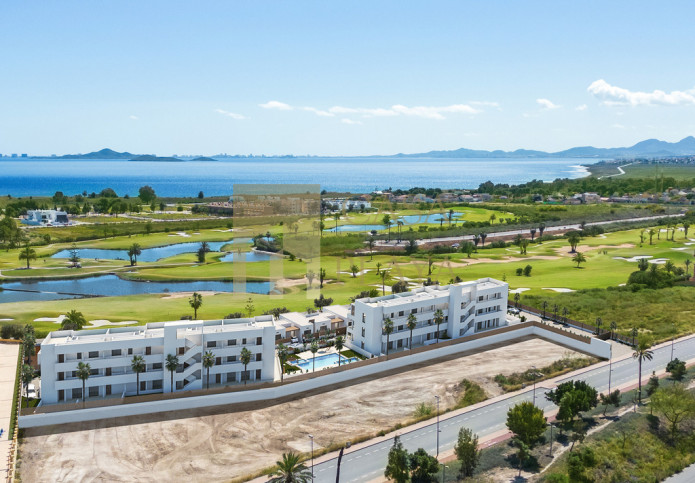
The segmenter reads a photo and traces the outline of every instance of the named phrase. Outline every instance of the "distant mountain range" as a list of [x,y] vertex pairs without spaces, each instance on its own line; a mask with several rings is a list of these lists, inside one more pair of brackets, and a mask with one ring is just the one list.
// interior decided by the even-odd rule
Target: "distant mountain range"
[[[474,150],[463,148],[455,150],[408,154],[401,153],[388,156],[376,156],[387,158],[537,158],[554,157],[577,158],[624,158],[647,157],[667,157],[674,156],[695,155],[695,137],[689,136],[679,141],[674,143],[653,139],[642,141],[630,147],[600,148],[589,146],[571,148],[563,151],[554,152],[520,149],[513,151],[493,150]],[[122,159],[138,161],[154,161],[173,162],[184,161],[185,159],[170,157],[161,157],[153,155],[140,155],[127,152],[119,152],[109,149],[102,150],[85,154],[74,154],[57,157],[54,159]],[[215,160],[210,157],[199,157],[192,161]],[[236,158],[236,156],[219,156],[227,158]],[[280,157],[293,158],[296,156],[276,156]]]

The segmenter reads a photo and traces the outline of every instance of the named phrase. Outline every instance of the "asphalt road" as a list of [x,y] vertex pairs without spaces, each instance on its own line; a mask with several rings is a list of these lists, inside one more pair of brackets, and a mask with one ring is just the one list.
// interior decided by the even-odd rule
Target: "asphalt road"
[[[523,393],[459,415],[440,420],[440,439],[439,448],[441,452],[453,449],[460,427],[468,427],[481,438],[501,430],[505,429],[506,413],[511,406],[523,401],[533,401],[533,389]],[[340,482],[365,482],[383,475],[387,460],[387,454],[394,441],[388,440],[345,453],[341,465]],[[421,447],[433,455],[437,453],[436,423],[411,431],[405,430],[399,434],[404,447],[410,451],[414,451]],[[637,383],[638,362],[630,358],[612,364],[611,381],[611,388],[628,383]],[[587,371],[577,376],[570,376],[561,380],[579,379],[587,382],[602,392],[608,389],[609,365]],[[642,373],[643,380],[649,376],[653,370],[663,369],[671,359],[671,345],[654,350],[653,361],[643,361]],[[337,458],[314,465],[315,482],[332,482],[336,480]],[[689,337],[676,342],[674,346],[674,356],[686,361],[695,358],[695,337]],[[553,410],[555,405],[547,401],[544,396],[548,389],[537,387],[535,392],[536,404],[546,412]]]

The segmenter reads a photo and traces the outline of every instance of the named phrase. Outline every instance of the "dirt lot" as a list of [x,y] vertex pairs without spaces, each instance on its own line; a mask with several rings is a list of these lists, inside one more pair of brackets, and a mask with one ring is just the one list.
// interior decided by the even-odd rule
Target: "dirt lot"
[[489,379],[499,373],[509,373],[548,363],[573,353],[567,349],[539,339],[525,341],[399,373],[272,406],[230,413],[185,411],[175,416],[166,415],[129,418],[125,421],[103,421],[28,430],[21,448],[21,479],[26,482],[51,481],[59,482],[92,481],[206,481],[227,481],[272,465],[286,450],[309,451],[308,434],[313,434],[318,447],[374,433],[411,417],[416,404],[424,401],[433,402],[435,394],[442,396],[442,403],[448,406],[455,404],[458,384],[464,377],[479,382],[491,397],[501,392]]

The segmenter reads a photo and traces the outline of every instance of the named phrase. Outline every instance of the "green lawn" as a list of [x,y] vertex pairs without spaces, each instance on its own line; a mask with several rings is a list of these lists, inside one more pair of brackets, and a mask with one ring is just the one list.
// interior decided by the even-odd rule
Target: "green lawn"
[[663,177],[671,177],[677,180],[691,180],[695,179],[695,166],[652,164],[633,164],[626,166],[629,162],[619,164],[615,164],[590,166],[589,169],[593,176],[598,176],[615,175],[619,174],[617,167],[621,165],[626,174],[615,177],[634,178],[652,178],[657,179]]

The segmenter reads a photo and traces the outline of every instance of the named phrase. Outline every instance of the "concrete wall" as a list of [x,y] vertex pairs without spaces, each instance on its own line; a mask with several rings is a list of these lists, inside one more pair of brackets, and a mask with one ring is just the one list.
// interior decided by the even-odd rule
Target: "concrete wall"
[[522,324],[492,330],[484,334],[477,334],[469,338],[447,341],[434,348],[429,347],[416,349],[412,353],[400,352],[388,360],[383,357],[341,368],[328,370],[291,379],[284,384],[265,388],[217,394],[211,394],[112,406],[71,410],[41,414],[26,415],[19,418],[19,425],[23,428],[145,414],[257,401],[266,401],[293,395],[321,387],[328,386],[408,366],[418,362],[423,362],[471,350],[484,350],[485,346],[512,341],[523,337],[536,336],[600,358],[608,358],[610,354],[610,343],[589,337],[581,336],[538,322],[529,322]]

